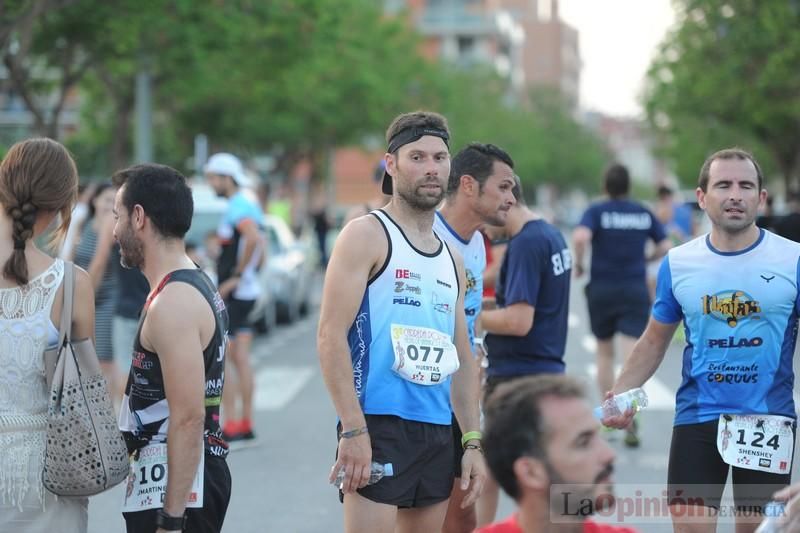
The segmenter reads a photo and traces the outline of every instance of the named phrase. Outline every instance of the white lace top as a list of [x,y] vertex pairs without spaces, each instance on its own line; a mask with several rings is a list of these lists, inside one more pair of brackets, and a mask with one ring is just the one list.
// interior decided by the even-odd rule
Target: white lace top
[[43,502],[43,488],[40,482],[43,462],[48,394],[46,385],[43,353],[54,337],[56,343],[58,333],[50,318],[54,297],[63,279],[64,262],[57,258],[52,265],[24,286],[0,289],[0,503],[15,505],[25,499],[26,493],[31,487],[38,491],[39,500]]

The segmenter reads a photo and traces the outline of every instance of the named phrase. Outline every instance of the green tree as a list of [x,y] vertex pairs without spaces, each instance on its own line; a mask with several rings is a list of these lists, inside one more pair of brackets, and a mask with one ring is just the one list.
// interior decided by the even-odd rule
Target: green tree
[[253,10],[224,47],[219,47],[207,57],[201,78],[208,80],[199,87],[186,87],[181,100],[175,106],[181,127],[185,133],[206,132],[216,148],[269,149],[282,154],[286,167],[301,157],[311,157],[317,177],[324,176],[326,155],[331,147],[359,141],[365,136],[377,133],[386,125],[387,110],[403,108],[412,89],[414,72],[424,67],[416,49],[417,39],[401,20],[383,18],[379,3],[369,0],[276,0],[253,4]]
[[430,108],[442,112],[448,119],[453,135],[450,149],[454,152],[473,141],[493,143],[508,151],[515,162],[515,170],[525,185],[526,195],[532,197],[538,184],[553,184],[563,191],[575,188],[597,190],[599,181],[598,177],[608,160],[608,155],[603,143],[574,119],[563,98],[554,90],[540,88],[518,97],[510,95],[507,80],[500,79],[490,71],[478,69],[467,70],[435,64],[436,74],[421,96]]
[[762,2],[751,0],[673,0],[679,17],[676,28],[667,36],[649,70],[645,99],[649,120],[665,140],[666,151],[675,160],[682,174],[696,173],[701,161],[709,153],[726,145],[737,144],[768,155],[765,166],[775,168],[782,177],[787,190],[797,185],[797,176],[800,171],[800,138],[797,134],[800,123],[800,35],[800,0]]
[[59,121],[68,97],[91,64],[92,56],[68,39],[63,39],[50,31],[54,22],[76,0],[4,0],[0,5],[0,57],[7,72],[10,86],[22,99],[33,118],[33,129],[35,133],[56,138],[59,132]]

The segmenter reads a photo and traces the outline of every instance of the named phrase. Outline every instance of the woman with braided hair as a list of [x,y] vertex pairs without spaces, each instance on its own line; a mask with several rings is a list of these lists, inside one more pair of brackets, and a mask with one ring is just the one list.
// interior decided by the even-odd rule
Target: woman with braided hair
[[[85,532],[87,528],[87,499],[58,497],[46,491],[42,484],[48,392],[46,388],[44,350],[57,346],[59,321],[63,300],[62,283],[65,263],[42,252],[33,240],[57,223],[51,244],[57,244],[69,226],[71,211],[76,199],[78,178],[75,164],[66,149],[56,141],[41,138],[23,141],[12,146],[0,165],[0,263],[2,270],[0,281],[0,532],[19,531],[30,533],[57,531]],[[72,328],[72,338],[83,339],[94,335],[94,293],[88,274],[77,268]]]

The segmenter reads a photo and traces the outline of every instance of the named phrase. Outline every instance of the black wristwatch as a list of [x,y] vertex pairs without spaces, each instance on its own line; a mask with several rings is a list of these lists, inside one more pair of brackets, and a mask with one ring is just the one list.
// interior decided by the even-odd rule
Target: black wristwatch
[[157,509],[156,520],[156,527],[169,531],[183,531],[186,524],[186,517],[185,513],[180,516],[172,516],[166,513],[163,509]]

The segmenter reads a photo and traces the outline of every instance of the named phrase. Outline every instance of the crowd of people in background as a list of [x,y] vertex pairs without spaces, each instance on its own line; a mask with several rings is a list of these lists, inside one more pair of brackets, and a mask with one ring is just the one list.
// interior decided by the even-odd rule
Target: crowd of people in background
[[[377,172],[370,200],[343,213],[343,227],[331,252],[327,247],[336,222],[323,188],[314,191],[305,217],[299,217],[288,185],[274,193],[252,181],[236,155],[215,153],[203,168],[206,183],[227,203],[218,227],[200,245],[183,241],[193,218],[190,181],[172,168],[153,164],[135,166],[79,190],[77,169],[64,147],[48,139],[27,140],[12,147],[0,166],[0,258],[4,261],[0,313],[0,381],[0,531],[86,530],[86,498],[53,498],[40,484],[47,398],[41,354],[56,342],[64,261],[79,265],[74,334],[92,338],[135,466],[145,454],[172,473],[160,486],[163,503],[124,503],[128,531],[220,531],[230,499],[231,481],[225,458],[234,444],[255,441],[252,310],[263,288],[259,273],[269,259],[264,213],[284,219],[295,231],[308,224],[316,239],[320,270],[326,271],[317,337],[322,374],[339,418],[331,482],[338,482],[347,533],[384,531],[527,533],[551,530],[554,510],[550,489],[574,486],[599,507],[613,505],[613,454],[604,432],[621,428],[631,449],[641,444],[633,409],[598,421],[592,417],[584,386],[570,376],[565,362],[571,284],[588,272],[585,299],[597,350],[597,393],[605,399],[642,385],[654,373],[681,322],[690,357],[684,357],[667,483],[669,490],[695,494],[705,509],[717,506],[731,465],[737,505],[762,505],[790,481],[792,445],[782,466],[740,467],[715,438],[747,430],[746,417],[752,414],[795,430],[791,364],[799,315],[800,194],[789,193],[783,217],[761,209],[771,209],[758,162],[744,149],[724,150],[711,155],[702,167],[696,195],[711,227],[700,237],[694,211],[666,185],[659,185],[651,207],[630,197],[631,177],[623,164],[610,165],[603,177],[604,198],[590,204],[572,233],[571,250],[564,231],[529,207],[511,155],[493,144],[473,142],[450,156],[450,133],[446,118],[435,113],[419,112],[396,116],[386,133],[387,152]],[[713,370],[728,347],[753,356],[753,385],[745,390],[733,374]],[[598,523],[570,508],[559,511],[566,531],[632,531]],[[35,241],[59,216],[62,240],[57,260],[39,249]],[[519,504],[516,514],[494,524],[500,487]],[[699,524],[675,520],[676,528],[713,532],[714,520]],[[393,468],[378,484],[370,480],[375,462]],[[128,491],[147,482],[133,467]],[[739,531],[752,531],[760,519],[738,522]],[[710,387],[721,382],[731,385],[727,396]],[[732,348],[732,327],[746,337]],[[787,499],[799,491],[794,485],[780,493]],[[615,359],[625,362],[621,374],[615,377]]]

